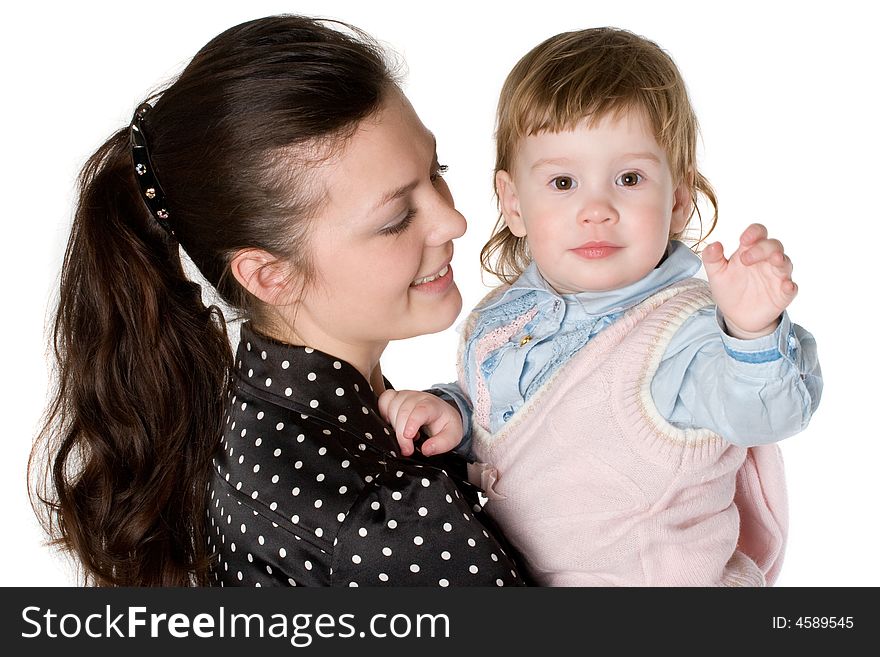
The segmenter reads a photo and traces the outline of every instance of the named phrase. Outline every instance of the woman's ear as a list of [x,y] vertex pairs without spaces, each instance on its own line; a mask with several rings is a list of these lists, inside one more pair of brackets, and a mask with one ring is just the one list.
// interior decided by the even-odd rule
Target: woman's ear
[[672,210],[672,214],[670,228],[670,235],[676,235],[683,232],[693,212],[694,206],[693,192],[694,180],[694,174],[693,170],[689,170],[674,191],[674,204]]
[[526,237],[526,228],[521,213],[519,200],[515,184],[512,178],[508,172],[504,170],[500,170],[496,172],[495,181],[496,192],[498,197],[502,215],[507,226],[513,235],[520,237]]
[[230,263],[231,272],[237,281],[250,293],[265,303],[271,305],[283,305],[290,293],[291,271],[290,264],[273,256],[262,249],[250,248],[237,252]]

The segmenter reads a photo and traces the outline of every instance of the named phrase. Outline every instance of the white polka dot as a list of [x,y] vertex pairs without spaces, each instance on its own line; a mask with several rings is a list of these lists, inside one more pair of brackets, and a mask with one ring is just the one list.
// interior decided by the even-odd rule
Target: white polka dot
[[500,579],[496,579],[496,585],[503,588],[504,584],[503,580],[499,578]]
[[273,453],[274,456],[277,457],[281,455],[281,450],[280,448],[276,448]]
[[294,468],[297,469],[301,469],[303,464],[304,463],[300,460],[299,460],[294,463]]
[[278,483],[279,479],[279,475],[276,474],[275,476],[274,474],[271,480],[273,484],[274,484]]
[[352,588],[358,587],[358,584],[355,582],[353,581],[349,583],[349,587]]
[[292,392],[292,388],[288,387],[285,390],[285,395],[287,396],[291,396]]
[[302,443],[306,437],[302,433],[298,435],[296,439],[298,443]]
[[384,547],[382,550],[383,555],[387,556],[391,556],[392,555],[392,551],[391,548],[387,547]]
[[275,428],[279,431],[283,429],[284,427],[284,423],[282,422],[278,422],[280,423],[277,423]]
[[449,532],[452,530],[452,525],[449,523],[447,522],[443,524],[443,527],[444,531]]
[[307,376],[307,379],[310,381],[315,381],[316,379],[317,378],[315,373],[314,372],[310,372]]
[[355,391],[359,391],[359,386],[356,382],[353,386]]
[[346,468],[349,467],[350,463],[348,459],[341,461],[340,465],[342,468]]
[[277,508],[277,502],[273,501],[270,505],[270,510],[275,511]]
[[449,582],[448,580],[444,578],[445,579],[440,579],[438,583],[441,587],[447,587],[449,586]]
[[474,539],[473,538],[469,538],[467,542],[468,542],[468,545],[472,547],[476,546],[476,543]]
[[339,422],[344,423],[347,421],[347,417],[344,415],[339,415],[338,418]]
[[253,369],[249,369],[248,372],[248,377],[252,377],[253,373]]
[[312,568],[312,563],[309,561],[307,559],[304,563],[304,565],[307,570],[311,570]]
[[319,402],[318,401],[313,399],[313,400],[310,401],[309,404],[311,408],[317,408],[319,404]]
[[374,510],[378,510],[380,507],[380,503],[376,501],[375,501],[371,503],[371,508]]
[[345,494],[347,491],[347,487],[343,485],[339,489],[339,494]]
[[423,478],[421,481],[422,486],[424,487],[428,487],[430,486],[430,482],[427,478]]
[[239,481],[236,485],[236,490],[240,490],[242,486],[242,482]]
[[327,453],[327,449],[326,447],[322,447],[318,450],[318,454],[322,456],[323,456]]
[[444,560],[448,560],[452,557],[449,551],[443,551],[441,554],[441,558]]
[[281,364],[282,369],[288,369],[290,364],[288,360],[284,360]]
[[368,432],[366,434],[365,432],[365,437],[370,440],[374,439],[373,438],[372,434]]
[[328,429],[323,429],[322,432],[325,435],[330,435],[333,433]]
[[390,519],[387,524],[388,528],[393,529],[397,528],[397,521],[393,519]]
[[294,524],[298,524],[300,518],[299,517],[297,514],[294,514],[291,518],[292,523]]
[[300,488],[298,487],[294,487],[291,492],[293,496],[298,496],[300,492]]
[[243,463],[244,459],[244,455],[241,455],[239,458],[238,462],[239,464]]
[[240,527],[241,534],[246,532],[246,525],[242,523]]
[[413,539],[414,544],[417,545],[422,545],[424,541],[422,537],[420,536],[415,536]]
[[360,564],[361,562],[361,557],[358,554],[352,555],[352,559],[351,557],[352,562],[356,564]]
[[369,414],[369,411],[367,407],[363,406],[362,407],[362,413],[365,414]]
[[322,537],[323,533],[323,529],[319,527],[315,529],[315,535],[318,537]]
[[410,567],[410,571],[414,573],[415,573],[419,572],[420,568],[417,564],[411,564]]
[[272,380],[271,378],[267,378],[265,382],[266,387],[267,387],[271,386]]
[[418,512],[419,516],[424,517],[428,514],[428,511],[426,507],[419,507]]
[[336,395],[339,396],[343,396],[344,394],[344,389],[340,387],[338,387],[335,391]]
[[453,501],[450,495],[448,495],[447,493],[446,498],[447,503],[452,503]]
[[258,496],[258,491],[254,490],[251,495],[252,500],[253,499],[256,499]]
[[316,508],[320,508],[322,505],[322,500],[318,499],[314,502],[315,509]]
[[281,558],[285,558],[287,553],[286,554],[286,549],[283,547],[279,549],[279,555]]
[[243,578],[243,576],[240,570],[239,572],[238,570],[237,574],[237,578],[240,582]]
[[234,552],[236,551],[236,547],[234,542],[233,541],[230,545],[230,548],[232,552]]
[[385,582],[387,582],[389,579],[388,575],[384,573],[379,573],[378,577],[380,581]]
[[264,413],[263,411],[259,411],[256,416],[258,420],[259,420],[263,419],[264,415]]
[[305,353],[310,354],[314,352],[314,349],[310,347],[305,347],[304,349]]
[[400,470],[397,470],[396,473],[395,473],[398,478],[402,477],[404,473]]
[[337,519],[339,522],[343,522],[345,519],[345,513],[339,512],[341,513],[337,514]]
[[266,565],[266,570],[268,574],[272,574],[272,569],[270,565]]
[[319,482],[323,481],[325,477],[325,475],[321,473],[320,473],[316,476],[316,480]]
[[253,472],[256,473],[258,472],[260,468],[259,464],[258,464],[253,467]]
[[341,369],[341,363],[338,361],[334,361],[333,363],[333,367],[338,370],[339,369]]
[[244,401],[241,405],[241,410],[245,410],[247,406],[247,403],[245,402]]
[[473,574],[475,574],[478,572],[478,568],[476,565],[472,565],[469,567],[469,571]]
[[262,442],[262,438],[257,438],[254,443],[254,445],[258,447],[260,446]]
[[392,498],[397,501],[401,500],[402,496],[401,492],[395,490],[392,494]]

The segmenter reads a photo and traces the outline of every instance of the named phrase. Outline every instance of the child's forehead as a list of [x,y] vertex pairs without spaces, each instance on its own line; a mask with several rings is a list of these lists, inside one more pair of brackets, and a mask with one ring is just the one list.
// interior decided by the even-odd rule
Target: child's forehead
[[641,112],[624,112],[600,116],[589,115],[570,125],[535,130],[517,140],[516,151],[522,155],[544,155],[555,151],[563,154],[567,152],[577,152],[584,148],[597,149],[610,153],[618,152],[650,152],[658,158],[665,152],[656,139],[652,125]]

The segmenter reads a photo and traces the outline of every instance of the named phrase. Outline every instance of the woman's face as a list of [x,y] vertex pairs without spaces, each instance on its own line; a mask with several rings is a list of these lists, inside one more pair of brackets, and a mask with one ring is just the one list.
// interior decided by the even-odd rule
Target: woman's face
[[455,210],[452,196],[442,176],[433,135],[426,129],[403,94],[393,89],[376,114],[364,120],[342,149],[317,168],[314,179],[325,202],[311,223],[309,242],[315,280],[308,286],[295,312],[294,330],[307,344],[357,363],[364,349],[378,358],[388,341],[441,331],[453,324],[463,304],[449,267],[453,252],[452,240],[462,235],[467,227],[463,216]]

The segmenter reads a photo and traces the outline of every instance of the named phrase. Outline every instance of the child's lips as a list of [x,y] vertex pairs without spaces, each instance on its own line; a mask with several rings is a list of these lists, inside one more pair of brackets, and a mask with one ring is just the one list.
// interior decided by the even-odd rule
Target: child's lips
[[585,259],[592,260],[602,259],[610,256],[619,251],[621,247],[612,243],[604,241],[591,241],[573,249],[572,250],[575,254]]

